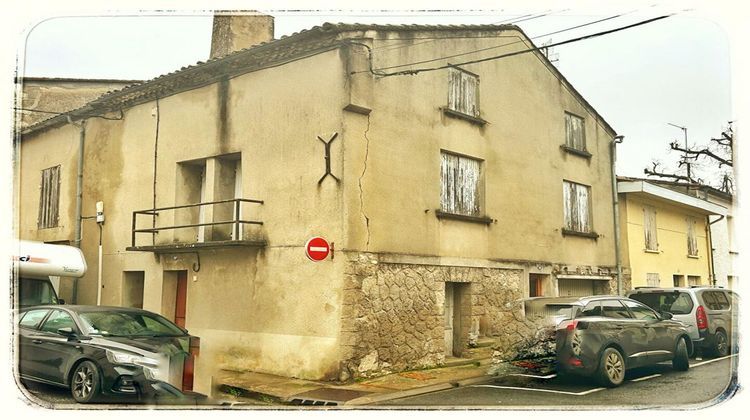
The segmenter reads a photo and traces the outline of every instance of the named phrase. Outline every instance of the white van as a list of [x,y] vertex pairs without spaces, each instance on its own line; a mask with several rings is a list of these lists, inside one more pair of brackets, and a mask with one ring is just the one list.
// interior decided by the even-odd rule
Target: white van
[[81,277],[85,274],[87,267],[84,257],[80,249],[71,246],[50,244],[28,241],[18,241],[16,246],[13,250],[12,260],[18,275],[18,286],[16,290],[18,298],[18,306],[22,308],[33,305],[48,304],[65,304],[58,296],[56,290],[59,286],[59,277]]

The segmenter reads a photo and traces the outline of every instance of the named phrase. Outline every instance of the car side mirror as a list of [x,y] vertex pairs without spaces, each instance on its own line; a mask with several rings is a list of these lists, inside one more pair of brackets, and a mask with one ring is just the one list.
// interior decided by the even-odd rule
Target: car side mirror
[[65,300],[63,299],[58,299],[58,304],[63,305],[65,304]]
[[673,314],[669,312],[661,311],[659,314],[662,319],[668,320],[673,318]]
[[59,328],[56,333],[69,337],[76,335],[71,327],[62,327],[64,328]]

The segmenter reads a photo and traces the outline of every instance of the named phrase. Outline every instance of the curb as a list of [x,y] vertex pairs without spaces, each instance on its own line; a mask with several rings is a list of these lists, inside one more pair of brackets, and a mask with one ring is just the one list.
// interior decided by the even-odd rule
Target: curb
[[358,406],[414,396],[466,386],[484,382],[491,380],[495,376],[491,375],[484,375],[457,381],[448,382],[396,392],[388,393],[384,393],[356,398],[342,403],[341,406]]

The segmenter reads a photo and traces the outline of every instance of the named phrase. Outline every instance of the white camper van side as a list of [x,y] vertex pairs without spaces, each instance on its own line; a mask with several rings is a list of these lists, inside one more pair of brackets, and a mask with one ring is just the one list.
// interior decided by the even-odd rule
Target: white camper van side
[[18,275],[17,302],[20,307],[42,304],[52,304],[63,303],[58,298],[56,288],[52,280],[61,277],[81,277],[85,274],[87,267],[84,257],[80,249],[71,246],[50,244],[28,241],[18,241],[18,246],[14,248],[13,263]]

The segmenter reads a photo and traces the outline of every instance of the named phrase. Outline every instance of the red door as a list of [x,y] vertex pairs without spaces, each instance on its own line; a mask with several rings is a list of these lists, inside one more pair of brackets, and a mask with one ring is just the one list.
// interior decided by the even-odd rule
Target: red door
[[175,316],[175,324],[185,329],[186,304],[187,294],[187,271],[179,271],[177,277],[177,289],[176,293]]

